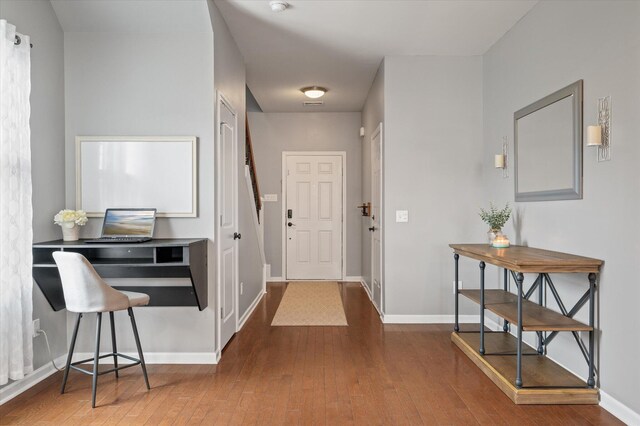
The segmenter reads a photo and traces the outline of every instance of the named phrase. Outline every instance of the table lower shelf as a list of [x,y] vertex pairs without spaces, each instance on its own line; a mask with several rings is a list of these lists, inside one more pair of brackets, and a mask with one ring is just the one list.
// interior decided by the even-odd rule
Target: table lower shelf
[[[591,331],[592,327],[579,322],[569,317],[556,312],[525,299],[522,299],[522,309],[523,331]],[[484,291],[485,299],[485,308],[515,325],[517,324],[517,295],[503,290],[490,289]],[[464,296],[477,303],[480,303],[481,291],[476,289],[471,289],[467,290],[460,290],[459,294]]]
[[485,332],[485,346],[487,355],[483,356],[478,353],[480,335],[476,332],[467,332],[457,333],[453,332],[450,339],[516,404],[599,404],[599,389],[591,389],[587,387],[586,383],[545,356],[532,354],[536,352],[523,343],[522,372],[524,387],[519,389],[515,387],[516,359],[516,338],[508,333],[494,332]]

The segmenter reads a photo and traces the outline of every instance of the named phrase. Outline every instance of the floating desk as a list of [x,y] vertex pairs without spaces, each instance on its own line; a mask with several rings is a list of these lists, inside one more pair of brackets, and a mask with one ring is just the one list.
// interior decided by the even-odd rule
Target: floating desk
[[[106,243],[98,244],[87,244],[83,240],[68,242],[60,240],[33,244],[33,277],[52,308],[56,311],[66,308],[59,273],[52,255],[56,251],[69,251],[79,253],[85,256],[103,278],[142,278],[140,285],[130,286],[121,286],[113,285],[115,289],[147,293],[150,297],[150,306],[196,306],[202,311],[208,306],[207,259],[207,239],[155,239],[149,242],[133,244]],[[154,281],[148,278],[190,278],[191,285],[178,286],[154,285]]]
[[[521,246],[498,249],[485,244],[450,244],[454,252],[456,293],[455,300],[455,323],[452,341],[497,385],[517,404],[598,404],[599,400],[595,382],[594,352],[595,348],[594,331],[595,296],[597,276],[604,261],[585,257]],[[588,378],[586,383],[546,357],[545,348],[552,342],[559,332],[571,332],[588,364]],[[571,309],[566,308],[551,277],[550,273],[588,273],[588,288]],[[480,305],[480,331],[471,333],[461,332],[458,323],[458,300],[460,294]],[[458,265],[460,255],[480,261],[479,289],[458,289],[459,275]],[[504,289],[485,289],[485,269],[487,263],[503,268]],[[503,332],[486,332],[484,328],[484,315],[486,309],[504,319]],[[545,288],[549,289],[561,312],[557,312],[543,306],[543,295]],[[526,330],[537,334],[537,349],[523,345],[522,335]],[[589,320],[587,325],[574,319],[575,314],[589,302]],[[535,274],[535,280],[527,291],[524,286],[524,274]],[[507,285],[509,274],[513,277],[517,287],[515,294],[508,291]],[[583,343],[579,334],[582,330],[589,333],[588,347]],[[514,337],[510,332],[510,323],[517,329]]]

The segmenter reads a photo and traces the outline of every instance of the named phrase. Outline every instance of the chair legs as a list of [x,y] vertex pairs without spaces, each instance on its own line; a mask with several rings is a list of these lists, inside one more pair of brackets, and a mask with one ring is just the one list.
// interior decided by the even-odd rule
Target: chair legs
[[135,340],[143,373],[147,389],[150,390],[150,387],[147,374],[146,366],[142,350],[135,320],[132,308],[128,308],[128,313],[130,317],[131,322]]
[[64,371],[63,380],[60,393],[64,394],[69,372],[76,341],[77,336],[79,328],[80,321],[82,317],[82,313],[78,313],[77,318],[74,329],[67,359],[66,366]]
[[109,311],[111,330],[112,346],[113,354],[113,358],[116,378],[119,378],[118,366],[117,353],[117,349],[115,329],[115,328],[114,314],[112,310],[110,313]]
[[100,353],[99,354],[100,344],[101,327],[102,317],[102,313],[98,311],[97,315],[96,328],[96,344],[94,356],[94,362],[92,378],[92,408],[95,408],[96,394],[97,389],[98,369]]
[[[118,370],[134,366],[140,364],[142,368],[144,378],[147,389],[150,390],[150,387],[145,363],[134,315],[132,308],[128,308],[128,312],[131,322],[139,359],[123,354],[119,354],[117,351],[114,316],[114,312],[109,312],[110,316],[111,333],[113,352],[100,357],[100,343],[102,319],[102,313],[98,311],[96,322],[95,350],[93,359],[88,359],[72,362],[73,355],[76,343],[80,323],[83,313],[78,313],[67,358],[66,367],[64,371],[61,389],[61,394],[65,393],[65,389],[70,369],[74,369],[78,371],[92,376],[92,407],[95,408],[96,403],[98,375],[114,372],[119,377]],[[114,368],[100,373],[98,370],[100,358],[103,358],[113,356],[114,362]],[[87,370],[77,367],[78,364],[86,363],[91,361],[93,362],[93,368],[91,372]],[[134,362],[119,367],[117,359],[118,355]]]

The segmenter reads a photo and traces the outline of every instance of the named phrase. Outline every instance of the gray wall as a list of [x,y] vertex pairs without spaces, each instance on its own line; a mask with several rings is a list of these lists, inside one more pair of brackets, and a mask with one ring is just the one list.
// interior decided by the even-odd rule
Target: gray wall
[[[511,220],[506,229],[507,234],[516,238],[518,242],[532,246],[595,257],[605,260],[599,287],[599,360],[601,389],[638,413],[640,409],[637,387],[640,377],[637,361],[640,356],[640,341],[634,328],[640,321],[637,305],[640,295],[637,279],[640,274],[640,228],[637,221],[640,216],[640,146],[637,141],[640,130],[640,3],[636,1],[559,1],[539,3],[484,56],[484,150],[483,157],[485,198],[503,201],[514,199],[513,170],[509,179],[502,179],[500,172],[492,168],[494,154],[500,152],[501,137],[506,135],[513,142],[513,112],[546,95],[579,79],[584,79],[584,126],[596,123],[597,98],[612,95],[612,158],[611,162],[597,163],[595,149],[584,146],[584,200],[516,203],[515,207],[521,226],[517,233]],[[561,334],[549,348],[549,354],[581,375],[586,376],[586,365],[573,339]],[[571,280],[558,276],[555,281],[568,301],[575,301],[585,289],[586,276]],[[578,316],[578,320],[587,321],[587,310],[583,309]]]
[[[68,207],[75,207],[75,150],[74,139],[76,135],[194,135],[198,137],[199,170],[198,174],[199,202],[199,216],[195,218],[158,219],[155,237],[200,237],[214,239],[214,131],[213,38],[211,32],[174,34],[170,33],[82,33],[66,32],[65,37],[66,162],[66,194]],[[195,352],[212,353],[215,348],[215,300],[214,261],[209,261],[209,308],[202,312],[195,307],[146,308],[137,310],[137,317],[145,352]],[[117,313],[119,348],[124,351],[133,351],[135,347],[125,313]],[[87,324],[79,341],[79,350],[90,350],[93,339],[93,327]],[[86,237],[99,235],[100,219],[91,219],[80,235]],[[214,259],[213,247],[210,243],[209,252],[210,259]],[[74,319],[69,315],[69,328]]]
[[[31,52],[31,115],[30,120],[31,134],[33,200],[33,233],[34,241],[45,241],[60,238],[60,228],[52,223],[52,219],[55,213],[64,206],[65,193],[64,178],[64,78],[63,55],[63,33],[49,1],[9,0],[0,0],[0,17],[17,26],[18,32],[30,35],[34,47]],[[41,319],[41,328],[47,332],[52,348],[53,356],[58,357],[66,352],[66,311],[54,312],[34,282],[33,298],[34,302],[33,317]],[[34,340],[34,369],[40,368],[50,360],[44,343],[44,339],[41,335]]]
[[[365,130],[365,135],[362,141],[362,149],[361,153],[362,163],[362,198],[363,202],[371,202],[371,138],[380,123],[384,123],[384,61],[380,65],[366,99],[362,113],[362,125]],[[371,276],[371,233],[367,230],[371,225],[370,217],[361,217],[361,239],[362,249],[361,274],[366,285],[371,292],[372,283]],[[384,142],[384,124],[383,125],[383,144]]]
[[263,290],[263,265],[258,243],[258,237],[255,229],[253,216],[256,214],[251,200],[253,196],[247,189],[244,173],[245,151],[245,136],[246,100],[246,74],[244,60],[222,16],[213,1],[208,0],[209,9],[214,31],[215,90],[224,95],[236,111],[238,119],[238,207],[239,231],[242,235],[239,245],[239,282],[244,283],[244,292],[239,297],[239,318],[244,314],[252,302]]
[[[453,262],[449,243],[470,240],[483,241],[487,233],[477,215],[478,206],[482,204],[482,57],[449,57],[417,56],[413,57],[386,57],[384,71],[384,95],[385,145],[384,149],[385,267],[385,315],[453,314]],[[395,210],[409,210],[409,223],[395,223]]]
[[346,272],[348,276],[361,276],[361,225],[362,219],[356,206],[362,202],[361,185],[361,160],[362,140],[359,136],[359,129],[361,125],[361,113],[249,113],[250,126],[260,187],[262,194],[278,194],[278,202],[264,202],[265,232],[265,248],[266,262],[271,265],[271,277],[282,277],[282,201],[281,184],[283,151],[346,151],[346,177],[347,181],[346,208],[346,217],[347,233]]

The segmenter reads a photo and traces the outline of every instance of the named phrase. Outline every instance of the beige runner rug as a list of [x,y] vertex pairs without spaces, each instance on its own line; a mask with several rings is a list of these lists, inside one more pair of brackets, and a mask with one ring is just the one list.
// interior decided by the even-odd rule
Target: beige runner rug
[[338,282],[290,282],[288,285],[272,322],[271,326],[348,326],[341,298]]

